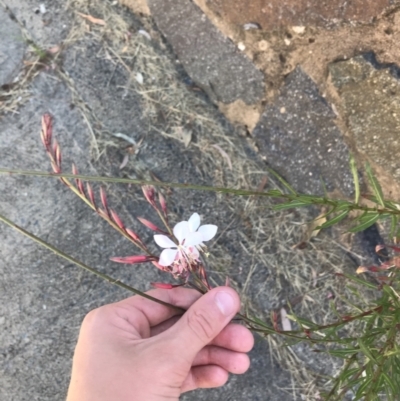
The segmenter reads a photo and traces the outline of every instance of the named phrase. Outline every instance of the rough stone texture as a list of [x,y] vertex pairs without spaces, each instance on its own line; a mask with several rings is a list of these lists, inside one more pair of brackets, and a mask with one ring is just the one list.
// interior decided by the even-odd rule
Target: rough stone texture
[[[35,42],[36,46],[47,48],[57,45],[65,38],[70,29],[72,20],[70,11],[66,9],[67,2],[60,3],[52,0],[33,0],[29,1],[11,0],[3,0],[12,13],[17,16],[20,23],[26,28],[31,40]],[[46,12],[42,14],[39,7],[43,3]]]
[[0,87],[11,82],[21,68],[22,67],[21,63],[24,55],[25,47],[23,36],[17,23],[10,18],[4,8],[0,7]]
[[213,100],[225,103],[230,103],[241,98],[247,104],[255,103],[262,98],[264,90],[263,75],[239,49],[227,38],[223,36],[192,1],[182,0],[149,0],[150,9],[157,24],[169,42],[188,73],[195,82],[208,93]]
[[254,0],[249,1],[245,0],[234,1],[229,0],[208,0],[207,5],[223,19],[227,22],[240,25],[253,22],[261,25],[264,30],[271,30],[283,26],[295,26],[314,25],[326,27],[330,27],[344,21],[350,21],[369,22],[374,17],[378,15],[390,5],[397,3],[397,0],[378,0],[367,2],[363,0],[354,0],[352,1],[344,0]]
[[364,154],[386,172],[390,174],[400,183],[400,165],[398,156],[400,151],[400,142],[398,134],[400,127],[400,69],[393,65],[382,65],[377,63],[373,54],[362,55],[349,60],[334,63],[329,66],[332,82],[337,88],[342,104],[343,116],[346,120],[357,150]]
[[318,88],[315,83],[298,67],[294,72],[289,75],[279,95],[273,105],[267,105],[253,133],[261,152],[266,158],[267,163],[287,180],[299,191],[304,193],[323,194],[323,188],[321,183],[322,179],[328,191],[339,189],[343,194],[350,196],[353,191],[352,179],[349,167],[349,151],[343,140],[342,134],[334,122],[335,114],[325,100],[319,93]]

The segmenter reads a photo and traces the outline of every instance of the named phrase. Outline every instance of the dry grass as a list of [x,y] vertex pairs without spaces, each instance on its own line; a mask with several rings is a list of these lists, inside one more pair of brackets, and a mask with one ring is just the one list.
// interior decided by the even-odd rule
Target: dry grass
[[[257,158],[250,158],[245,148],[245,140],[235,131],[228,135],[226,128],[208,102],[182,81],[175,62],[160,39],[159,33],[153,29],[152,21],[143,18],[144,29],[151,37],[150,41],[145,35],[131,31],[129,23],[122,17],[118,8],[103,0],[93,0],[89,7],[87,0],[68,0],[67,8],[104,20],[106,25],[102,26],[91,23],[77,14],[73,29],[65,44],[70,45],[89,34],[100,41],[115,64],[119,64],[128,71],[130,78],[126,90],[134,91],[141,96],[144,112],[153,129],[168,138],[178,141],[201,155],[202,164],[197,167],[207,176],[212,178],[214,185],[236,188],[257,188],[267,176],[267,188],[275,187],[274,179],[267,174],[263,162]],[[258,294],[252,292],[252,279],[259,269],[269,270],[268,281],[263,288],[268,288],[272,308],[282,307],[282,299],[287,300],[300,295],[302,299],[295,307],[295,312],[322,324],[334,321],[335,316],[330,307],[329,293],[337,295],[334,302],[339,309],[346,311],[346,306],[342,298],[354,299],[354,295],[346,289],[345,284],[334,275],[338,272],[352,272],[352,266],[340,247],[327,235],[323,233],[308,244],[307,250],[301,250],[293,246],[301,242],[306,234],[310,214],[305,211],[295,212],[290,211],[273,213],[268,211],[269,201],[252,198],[232,198],[226,199],[221,196],[218,201],[235,218],[241,220],[237,231],[238,245],[248,260],[247,275],[242,283],[241,295],[249,310],[267,319],[270,311],[259,309],[253,300]],[[293,385],[286,391],[304,396],[307,400],[318,399],[319,390],[329,382],[318,371],[319,367],[326,365],[326,355],[321,362],[316,358],[310,359],[311,352],[304,347],[285,347],[281,337],[267,337],[277,360],[292,373]],[[239,286],[235,281],[235,274],[222,267],[232,265],[233,260],[222,241],[213,247],[210,263],[224,276],[230,272],[233,284]],[[96,158],[109,146],[115,146],[116,139],[92,130]],[[89,126],[99,118],[81,100],[78,104]],[[75,98],[80,98],[71,80],[63,75]],[[340,363],[331,359],[332,374],[340,367]],[[162,128],[157,121],[161,113],[163,120]],[[196,138],[190,137],[194,129],[197,133]]]

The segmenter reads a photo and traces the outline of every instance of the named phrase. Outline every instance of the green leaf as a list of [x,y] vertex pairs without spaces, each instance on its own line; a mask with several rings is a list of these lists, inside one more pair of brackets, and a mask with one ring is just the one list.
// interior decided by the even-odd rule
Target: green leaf
[[270,168],[268,168],[268,171],[288,190],[291,194],[296,195],[297,193],[292,186],[277,173],[273,170]]
[[350,275],[344,274],[345,277],[350,280],[357,283],[367,287],[375,290],[377,289],[377,285],[370,282],[364,280],[358,277]]
[[[389,386],[392,391],[392,395],[397,395],[397,391],[398,392],[394,383],[393,382],[386,373],[382,372],[381,371],[381,375],[382,377],[384,382]],[[388,394],[387,394],[388,396],[390,395]]]
[[361,351],[357,348],[346,348],[344,349],[339,349],[329,350],[328,353],[334,356],[347,359],[351,357],[355,354],[359,353]]
[[364,396],[367,391],[368,386],[372,383],[372,377],[366,377],[364,381],[365,382],[361,384],[356,393],[355,398],[353,398],[353,401],[355,401],[359,400]]
[[362,231],[368,228],[374,224],[375,222],[379,220],[380,216],[377,212],[376,214],[370,214],[362,219],[362,223],[350,229],[349,231],[354,233],[357,232]]
[[380,185],[378,181],[372,171],[371,167],[369,163],[367,163],[366,166],[366,172],[369,179],[370,184],[379,204],[383,207],[385,207],[382,190]]
[[319,226],[315,229],[324,229],[329,227],[340,222],[341,221],[349,214],[349,210],[346,210],[339,214],[335,217],[329,220],[320,226]]
[[368,359],[372,361],[376,364],[378,364],[370,349],[369,349],[367,344],[360,338],[357,340],[361,350],[368,358]]
[[281,210],[289,209],[299,207],[309,206],[309,203],[304,203],[303,201],[299,201],[295,200],[296,201],[292,201],[289,203],[284,203],[277,205],[274,206],[273,209],[278,211]]
[[353,177],[354,184],[355,190],[355,204],[358,204],[360,196],[360,189],[359,178],[357,168],[354,157],[351,153],[350,158],[350,166]]

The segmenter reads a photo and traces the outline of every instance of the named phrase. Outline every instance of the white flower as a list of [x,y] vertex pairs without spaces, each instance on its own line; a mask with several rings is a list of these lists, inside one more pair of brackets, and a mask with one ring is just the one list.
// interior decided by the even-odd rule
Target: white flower
[[196,260],[199,258],[199,249],[204,246],[203,241],[210,241],[215,235],[218,228],[214,225],[206,225],[200,226],[200,216],[195,212],[188,221],[183,221],[175,225],[172,232],[180,244],[175,244],[170,238],[164,235],[154,235],[154,240],[160,247],[165,248],[161,253],[159,260],[159,264],[162,266],[169,266],[177,259],[184,259],[185,261]]

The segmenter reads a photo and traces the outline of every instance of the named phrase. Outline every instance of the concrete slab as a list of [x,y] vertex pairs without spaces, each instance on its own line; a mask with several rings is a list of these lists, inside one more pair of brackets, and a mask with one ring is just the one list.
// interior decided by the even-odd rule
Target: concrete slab
[[341,132],[335,124],[335,114],[324,98],[320,95],[317,85],[298,67],[294,72],[287,77],[286,82],[274,104],[266,106],[258,124],[254,130],[253,134],[267,163],[293,185],[296,190],[303,193],[323,194],[322,180],[325,184],[328,191],[339,190],[349,197],[353,191],[352,177],[349,167],[349,150],[344,142]]
[[204,89],[213,100],[225,103],[231,103],[239,99],[248,104],[256,103],[263,97],[264,89],[264,76],[241,51],[211,23],[203,12],[192,1],[180,0],[149,0],[149,6],[152,14],[159,28],[165,36],[187,72],[197,85]]
[[[397,156],[400,151],[400,141],[398,135],[400,127],[400,103],[399,99],[400,87],[400,68],[393,64],[379,64],[372,52],[367,54],[358,56],[349,60],[332,63],[329,67],[331,79],[338,92],[344,119],[348,122],[349,132],[357,150],[376,165],[381,170],[389,174],[400,184],[400,164]],[[389,196],[391,196],[391,188],[386,188]]]

